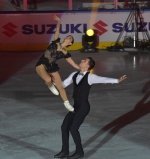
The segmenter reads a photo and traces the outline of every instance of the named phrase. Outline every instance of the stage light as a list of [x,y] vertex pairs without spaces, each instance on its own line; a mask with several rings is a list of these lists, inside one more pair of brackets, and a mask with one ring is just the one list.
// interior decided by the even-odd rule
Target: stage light
[[93,53],[97,51],[97,50],[96,46],[97,47],[99,43],[99,37],[96,33],[96,31],[92,29],[88,29],[82,37],[82,43],[83,49],[82,47],[81,51],[86,53],[90,52],[94,52]]
[[93,36],[94,35],[94,31],[92,29],[88,29],[86,32],[87,35],[89,36]]

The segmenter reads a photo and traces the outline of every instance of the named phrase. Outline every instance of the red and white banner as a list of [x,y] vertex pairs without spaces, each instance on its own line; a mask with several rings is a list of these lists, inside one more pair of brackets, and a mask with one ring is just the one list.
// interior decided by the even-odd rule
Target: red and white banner
[[[75,44],[70,48],[74,50],[81,48],[81,42],[82,36],[88,28],[96,29],[99,36],[99,43],[100,41],[99,49],[107,45],[116,41],[120,33],[124,30],[125,34],[122,37],[123,39],[126,33],[131,35],[134,33],[135,25],[133,21],[130,27],[129,25],[130,21],[125,25],[126,20],[132,13],[128,11],[116,11],[110,12],[106,11],[102,12],[85,12],[53,13],[27,13],[19,14],[21,13],[11,14],[0,14],[1,23],[0,24],[0,51],[15,49],[21,49],[21,47],[26,47],[30,52],[30,49],[37,51],[37,49],[43,49],[52,39],[53,41],[53,36],[55,32],[56,22],[53,17],[55,15],[59,16],[61,20],[60,37],[62,40],[66,36],[71,34],[74,38]],[[142,15],[144,19],[144,25],[146,26],[148,33],[150,30],[150,26],[149,11],[145,11]],[[138,25],[140,26],[140,21]],[[142,34],[140,36],[142,39]]]

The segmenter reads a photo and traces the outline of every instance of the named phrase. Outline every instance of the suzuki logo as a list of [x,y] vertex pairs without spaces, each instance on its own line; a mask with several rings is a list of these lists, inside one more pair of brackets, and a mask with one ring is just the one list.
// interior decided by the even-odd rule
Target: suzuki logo
[[109,26],[107,24],[100,20],[92,26],[96,27],[98,29],[97,32],[100,36],[106,32],[108,31],[103,27]]
[[17,33],[14,29],[15,29],[18,27],[13,24],[9,22],[10,23],[8,23],[2,27],[6,30],[2,32],[4,34],[9,37],[11,37]]

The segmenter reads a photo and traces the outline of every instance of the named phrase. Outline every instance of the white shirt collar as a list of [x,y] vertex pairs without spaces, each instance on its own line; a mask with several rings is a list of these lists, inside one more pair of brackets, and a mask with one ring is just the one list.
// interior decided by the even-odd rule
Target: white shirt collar
[[81,72],[83,71],[79,71],[85,75],[87,72],[88,71]]

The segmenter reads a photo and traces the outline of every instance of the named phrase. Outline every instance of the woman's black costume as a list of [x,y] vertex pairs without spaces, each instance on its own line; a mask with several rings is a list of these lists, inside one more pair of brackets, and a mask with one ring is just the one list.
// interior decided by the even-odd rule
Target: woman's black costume
[[65,55],[62,51],[57,51],[57,47],[58,47],[57,43],[60,43],[60,38],[59,38],[56,40],[52,41],[52,42],[47,48],[45,52],[41,57],[37,63],[36,66],[38,66],[42,64],[44,64],[46,69],[49,73],[55,72],[59,70],[58,63],[57,65],[56,61],[63,58],[67,58],[71,57],[71,55],[68,51]]

